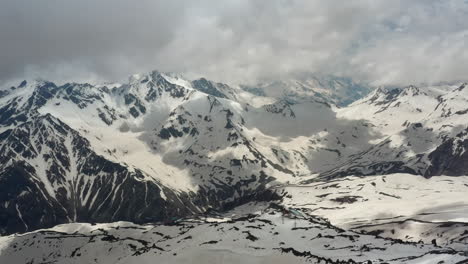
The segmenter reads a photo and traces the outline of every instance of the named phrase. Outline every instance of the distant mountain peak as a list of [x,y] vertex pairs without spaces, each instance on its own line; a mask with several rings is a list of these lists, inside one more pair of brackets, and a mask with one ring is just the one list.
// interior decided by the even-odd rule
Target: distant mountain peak
[[258,95],[267,96],[277,98],[286,98],[291,101],[298,102],[310,101],[312,99],[324,101],[328,103],[337,105],[342,107],[351,103],[367,95],[372,89],[368,84],[355,82],[350,78],[327,75],[323,75],[307,74],[303,73],[289,78],[259,83],[256,85],[245,85],[241,87],[245,90],[253,92]]

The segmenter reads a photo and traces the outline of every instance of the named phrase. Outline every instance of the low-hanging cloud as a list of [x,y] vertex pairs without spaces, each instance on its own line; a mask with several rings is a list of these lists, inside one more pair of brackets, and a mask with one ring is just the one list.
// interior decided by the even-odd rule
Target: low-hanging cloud
[[228,82],[244,82],[283,77],[299,72],[314,72],[348,76],[378,84],[399,84],[447,81],[468,79],[468,4],[466,0],[373,0],[328,1],[314,0],[276,0],[174,1],[152,0],[131,1],[115,0],[3,0],[0,4],[0,82],[14,78],[33,77],[67,80],[87,79],[120,80],[130,74],[154,69],[206,76],[216,80]]

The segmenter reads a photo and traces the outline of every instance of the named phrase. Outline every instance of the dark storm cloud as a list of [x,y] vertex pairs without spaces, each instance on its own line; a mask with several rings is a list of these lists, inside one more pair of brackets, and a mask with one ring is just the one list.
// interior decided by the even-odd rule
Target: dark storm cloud
[[25,76],[41,76],[46,78],[69,79],[89,78],[117,80],[129,74],[154,69],[204,75],[217,80],[234,82],[285,76],[291,73],[306,71],[351,75],[357,78],[369,80],[377,84],[440,81],[444,80],[467,79],[468,59],[468,4],[462,0],[384,0],[328,1],[310,0],[306,1],[286,0],[164,1],[66,0],[18,1],[3,0],[0,5],[0,80]]

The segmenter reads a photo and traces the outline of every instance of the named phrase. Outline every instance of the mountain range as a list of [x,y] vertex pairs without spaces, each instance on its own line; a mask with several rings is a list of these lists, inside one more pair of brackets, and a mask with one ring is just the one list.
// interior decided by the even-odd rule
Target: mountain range
[[464,83],[372,89],[346,78],[309,76],[254,85],[233,86],[204,79],[189,80],[179,75],[154,71],[149,73],[132,75],[124,84],[55,83],[47,81],[24,81],[0,91],[0,234],[5,235],[53,227],[59,224],[82,222],[97,223],[128,221],[138,224],[168,223],[213,212],[223,212],[247,203],[282,199],[286,194],[278,192],[279,187],[294,184],[302,185],[340,180],[350,176],[366,176],[405,173],[427,178],[442,176],[462,176],[468,174],[468,124],[468,85]]

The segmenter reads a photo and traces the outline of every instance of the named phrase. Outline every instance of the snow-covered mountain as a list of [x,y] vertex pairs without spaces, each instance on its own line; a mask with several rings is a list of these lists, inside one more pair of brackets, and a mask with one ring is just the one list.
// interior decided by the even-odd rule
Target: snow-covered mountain
[[390,89],[379,88],[368,96],[352,104],[348,107],[338,110],[337,115],[342,118],[357,120],[368,120],[372,126],[372,130],[380,133],[380,139],[370,146],[354,154],[347,160],[335,168],[322,174],[328,178],[340,175],[370,175],[403,172],[423,175],[427,177],[438,175],[446,175],[455,176],[468,174],[468,157],[465,151],[468,142],[466,137],[468,125],[466,120],[468,95],[467,83],[463,84],[421,87],[412,86]]
[[[3,215],[1,223],[2,233],[26,231],[70,221],[108,221],[126,220],[138,222],[161,221],[202,212],[211,207],[220,208],[238,203],[250,197],[262,197],[268,183],[276,179],[291,179],[295,173],[271,158],[275,155],[262,153],[253,138],[258,132],[248,127],[263,114],[275,117],[278,113],[271,113],[266,110],[237,102],[227,98],[235,90],[228,90],[228,86],[214,83],[203,79],[192,82],[157,72],[132,76],[127,84],[113,87],[71,83],[59,86],[49,82],[24,82],[3,92],[0,101],[2,174],[0,187],[3,195],[1,200]],[[244,116],[249,110],[253,113],[247,124]]]
[[[230,86],[205,79],[189,80],[178,75],[155,72],[134,75],[124,84],[102,85],[83,83],[68,83],[60,85],[45,81],[25,81],[0,90],[0,235],[52,227],[58,224],[81,222],[100,223],[127,221],[142,225],[148,223],[156,225],[171,223],[179,219],[196,219],[207,212],[222,211],[253,201],[278,201],[285,195],[277,192],[279,187],[291,184],[305,185],[340,180],[349,176],[366,176],[405,173],[428,177],[441,175],[456,176],[468,175],[468,156],[465,151],[468,146],[468,91],[467,84],[392,88],[379,88],[362,98],[368,89],[349,80],[332,78],[295,81],[278,81],[275,87],[266,85],[259,88]],[[298,253],[297,247],[276,247],[261,243],[253,247]],[[94,240],[94,228],[84,225],[79,237]],[[299,253],[336,259],[333,254],[316,253],[301,249]],[[211,224],[203,222],[200,230],[215,232]],[[69,243],[82,243],[67,234],[53,234],[71,239]],[[282,90],[284,84],[290,87],[287,93],[275,94],[275,89]],[[4,247],[10,252],[13,241],[9,237]],[[423,246],[425,254],[440,250]],[[224,243],[220,248],[214,246],[213,251],[233,245]],[[370,194],[365,199],[375,199],[380,195]],[[359,260],[376,258],[365,254]],[[39,231],[32,236],[52,233]],[[134,233],[132,241],[143,234]],[[409,260],[415,251],[405,255]],[[310,211],[306,218],[315,217]],[[348,106],[343,105],[360,98]],[[387,236],[401,239],[393,234]]]
[[339,106],[345,106],[367,95],[372,90],[371,86],[365,83],[353,81],[351,78],[317,74],[305,73],[301,73],[286,79],[263,82],[253,85],[241,85],[241,88],[254,94],[261,96],[265,96],[283,99],[292,102],[302,102],[312,100],[320,100],[326,102],[332,103]]

